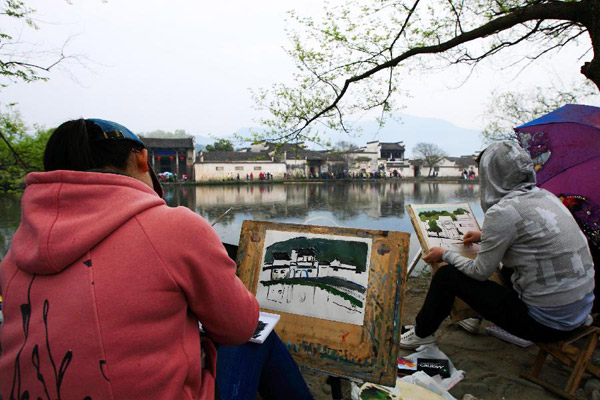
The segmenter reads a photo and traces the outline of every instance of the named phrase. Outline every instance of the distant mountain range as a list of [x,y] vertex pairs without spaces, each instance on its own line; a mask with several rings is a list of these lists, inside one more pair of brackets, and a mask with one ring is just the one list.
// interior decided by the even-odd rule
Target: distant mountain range
[[[342,140],[353,143],[359,146],[363,146],[368,142],[376,140],[383,142],[394,142],[403,141],[406,147],[406,157],[412,157],[412,150],[417,143],[422,142],[436,144],[447,152],[449,156],[470,155],[484,147],[480,132],[477,130],[458,127],[447,121],[435,118],[418,117],[398,112],[393,119],[388,120],[385,126],[380,128],[375,121],[366,121],[355,124],[361,129],[361,135],[354,137],[350,137],[345,133],[330,131],[326,134],[333,144]],[[208,144],[212,144],[214,139],[206,136],[196,135],[196,150],[203,149]],[[260,128],[243,127],[237,130],[238,135],[250,137],[250,131],[260,131]]]

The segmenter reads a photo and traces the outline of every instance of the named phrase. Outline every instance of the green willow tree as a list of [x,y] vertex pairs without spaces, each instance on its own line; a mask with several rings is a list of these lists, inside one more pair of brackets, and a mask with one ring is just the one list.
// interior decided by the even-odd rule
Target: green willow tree
[[0,131],[3,135],[0,139],[0,190],[7,192],[17,192],[22,188],[24,183],[23,178],[28,172],[43,171],[43,153],[48,139],[54,129],[46,130],[38,128],[33,135],[27,133],[26,127],[21,118],[20,114],[16,111],[9,109],[0,114]]
[[528,52],[521,61],[526,65],[558,51],[575,42],[589,44],[582,56],[585,60],[580,72],[600,90],[600,0],[347,0],[342,4],[328,7],[322,21],[290,14],[300,28],[289,32],[292,44],[288,51],[298,67],[294,86],[274,85],[270,90],[260,90],[254,93],[256,104],[270,112],[271,117],[259,121],[269,128],[261,138],[273,141],[318,141],[322,127],[351,132],[350,117],[378,109],[381,123],[396,108],[394,92],[402,94],[402,83],[412,73],[466,63],[474,68],[483,60],[493,57],[497,66],[508,62],[497,56],[510,48],[519,48]]

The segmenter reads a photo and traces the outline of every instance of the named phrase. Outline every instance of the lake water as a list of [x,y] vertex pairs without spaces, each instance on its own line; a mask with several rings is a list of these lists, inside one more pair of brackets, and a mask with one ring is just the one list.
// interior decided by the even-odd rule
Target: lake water
[[[238,243],[242,220],[255,220],[284,222],[371,229],[404,231],[411,233],[410,259],[418,252],[419,246],[404,205],[415,203],[419,204],[469,202],[480,223],[483,215],[479,202],[479,185],[475,183],[435,183],[388,181],[379,182],[351,182],[231,185],[166,187],[165,199],[169,205],[188,207],[212,223],[229,208],[234,208],[214,227],[223,242],[234,244]],[[5,254],[20,218],[20,198],[12,196],[0,196],[0,255]]]

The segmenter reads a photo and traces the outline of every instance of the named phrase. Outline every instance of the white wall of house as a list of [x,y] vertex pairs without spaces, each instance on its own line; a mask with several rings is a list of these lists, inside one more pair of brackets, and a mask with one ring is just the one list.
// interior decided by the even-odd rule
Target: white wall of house
[[288,159],[285,161],[286,165],[287,173],[288,177],[293,178],[303,178],[307,176],[307,165],[305,159]]
[[386,168],[386,176],[389,177],[393,174],[394,170],[398,171],[402,178],[410,178],[414,177],[414,169],[412,165],[408,164],[408,162],[405,162],[405,165],[401,166],[391,166],[387,165]]
[[378,165],[378,151],[377,149],[374,151],[369,151],[352,153],[348,153],[346,156],[348,160],[349,168],[349,172],[357,174],[363,171],[368,173],[373,171],[377,171]]
[[246,180],[246,174],[254,173],[254,180],[258,180],[259,176],[261,172],[266,174],[268,172],[273,175],[273,179],[283,179],[286,168],[286,164],[282,162],[281,163],[253,161],[251,162],[209,162],[197,163],[194,165],[195,169],[195,177],[196,181],[201,181],[222,180],[231,178],[236,179],[239,173],[241,180]]
[[380,156],[380,145],[379,141],[374,141],[366,144],[365,148],[365,152],[372,153],[376,153],[376,158],[379,158]]
[[[454,162],[445,158],[438,163],[437,167],[438,177],[461,177],[463,170],[465,169],[459,166]],[[427,176],[429,168],[423,166],[422,175]],[[469,171],[471,167],[466,169]],[[477,170],[475,169],[475,170],[477,174]]]

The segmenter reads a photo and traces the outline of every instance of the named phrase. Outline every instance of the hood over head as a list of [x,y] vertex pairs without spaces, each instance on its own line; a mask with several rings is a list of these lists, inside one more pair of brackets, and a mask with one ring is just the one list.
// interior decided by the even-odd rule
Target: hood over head
[[484,150],[479,165],[481,206],[484,212],[497,203],[505,196],[512,192],[522,191],[524,192],[530,190],[536,186],[535,173],[532,161],[528,153],[523,150],[518,144],[508,140],[493,143]]
[[28,174],[26,178],[27,187],[23,195],[21,223],[12,240],[11,247],[18,268],[33,274],[57,274],[76,261],[114,231],[138,214],[150,208],[166,204],[149,186],[132,177],[110,173],[56,170],[56,171]]

